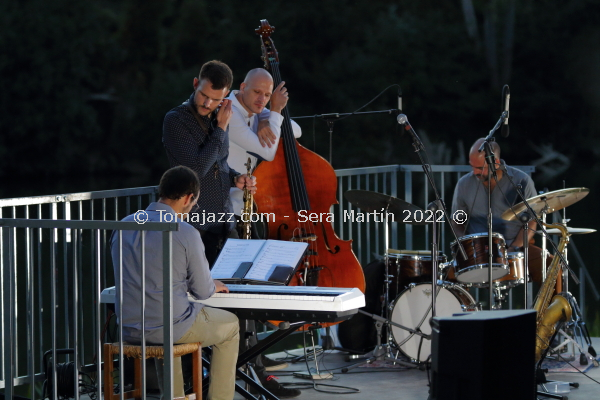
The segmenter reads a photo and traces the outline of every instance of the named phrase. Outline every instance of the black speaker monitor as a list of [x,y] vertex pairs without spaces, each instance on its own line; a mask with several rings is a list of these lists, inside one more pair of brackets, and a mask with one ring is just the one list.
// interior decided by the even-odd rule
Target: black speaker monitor
[[459,314],[449,317],[437,317],[432,320],[432,377],[431,400],[535,400],[535,354],[536,312],[532,310],[498,310]]

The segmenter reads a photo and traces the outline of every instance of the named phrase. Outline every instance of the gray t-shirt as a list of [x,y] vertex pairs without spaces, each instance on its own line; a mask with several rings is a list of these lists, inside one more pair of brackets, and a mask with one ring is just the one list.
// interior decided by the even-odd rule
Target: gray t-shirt
[[[150,204],[146,210],[149,221],[158,222],[166,222],[180,222],[179,231],[172,231],[173,317],[173,338],[176,343],[190,328],[204,305],[188,301],[187,291],[200,300],[209,298],[216,290],[205,255],[203,242],[197,229],[188,224],[177,219],[172,208],[166,204],[155,202]],[[141,343],[141,231],[122,231],[123,251],[123,315],[119,316],[119,321],[123,327],[123,340],[133,343]],[[145,251],[146,281],[146,302],[145,313],[146,343],[163,344],[163,285],[162,232],[148,231],[146,235]],[[115,231],[111,241],[111,250],[117,293],[115,306],[118,313],[119,302],[118,291],[119,246],[118,237]],[[134,221],[134,215],[130,215],[122,221]],[[169,213],[173,217],[164,217]]]
[[[458,209],[467,213],[467,218],[465,234],[487,233],[488,190],[473,173],[469,173],[460,178],[456,186],[453,198],[452,210],[453,215]],[[504,235],[507,247],[513,242],[522,225],[519,221],[505,221],[500,216],[510,207],[523,201],[518,194],[507,177],[503,175],[492,192],[491,197],[492,221],[493,231]],[[521,185],[521,189],[527,199],[537,195],[532,179],[529,175],[515,168],[506,166],[506,170],[516,184]]]

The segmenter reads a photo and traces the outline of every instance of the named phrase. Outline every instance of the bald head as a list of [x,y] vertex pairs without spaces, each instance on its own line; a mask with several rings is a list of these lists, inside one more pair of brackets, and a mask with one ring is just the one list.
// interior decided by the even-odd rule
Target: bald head
[[236,96],[244,108],[248,113],[249,116],[253,114],[260,114],[270,100],[273,90],[273,79],[270,73],[264,69],[260,68],[256,68],[248,72],[243,83],[241,83],[239,92]]
[[[484,182],[488,182],[488,172],[487,163],[485,157],[485,151],[479,152],[479,149],[486,139],[480,138],[473,144],[470,150],[469,155],[469,163],[473,170],[474,175],[478,178]],[[495,142],[490,142],[490,146],[495,156],[496,160],[496,164],[500,164],[500,146]]]
[[258,80],[266,80],[271,82],[271,84],[273,83],[273,79],[270,73],[266,70],[262,68],[257,68],[250,70],[247,74],[243,82],[247,85],[251,83],[253,83]]
[[[485,157],[485,151],[479,152],[479,149],[484,142],[486,138],[480,138],[475,141],[470,150],[469,155],[470,157],[476,155],[480,156]],[[494,141],[495,142],[490,142],[490,144],[492,151],[498,160],[499,158],[500,160],[500,146]]]

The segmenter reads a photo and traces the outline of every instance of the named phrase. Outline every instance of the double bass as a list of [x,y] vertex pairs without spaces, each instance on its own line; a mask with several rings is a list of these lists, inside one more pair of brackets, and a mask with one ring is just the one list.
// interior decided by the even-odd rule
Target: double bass
[[[332,223],[333,216],[330,212],[330,207],[338,202],[336,198],[337,177],[331,165],[322,157],[300,145],[296,140],[293,133],[287,105],[282,111],[283,120],[280,141],[274,161],[260,163],[254,172],[261,189],[254,194],[254,199],[261,214],[275,215],[274,221],[268,220],[266,236],[271,239],[309,242],[307,253],[298,271],[291,281],[289,285],[300,285],[334,287],[356,287],[365,293],[365,279],[363,271],[351,247],[351,240],[341,240],[333,230]],[[261,20],[261,26],[255,31],[261,37],[264,67],[272,73],[275,87],[281,83],[278,54],[270,36],[274,29],[266,20]]]

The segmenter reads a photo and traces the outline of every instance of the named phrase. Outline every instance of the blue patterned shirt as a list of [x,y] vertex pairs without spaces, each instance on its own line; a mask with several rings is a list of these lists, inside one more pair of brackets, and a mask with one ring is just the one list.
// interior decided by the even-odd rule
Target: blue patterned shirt
[[[234,224],[229,217],[233,211],[229,194],[230,188],[234,186],[234,177],[239,174],[228,166],[227,160],[229,151],[229,139],[228,132],[218,127],[205,132],[196,119],[185,103],[174,108],[166,114],[163,125],[163,143],[171,167],[182,165],[189,167],[197,173],[200,181],[200,189],[201,193],[197,205],[190,213],[198,213],[198,219],[191,218],[188,222],[197,229],[224,235],[234,228]],[[210,118],[195,114],[200,118],[210,127]],[[188,100],[195,111],[194,93]]]

